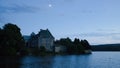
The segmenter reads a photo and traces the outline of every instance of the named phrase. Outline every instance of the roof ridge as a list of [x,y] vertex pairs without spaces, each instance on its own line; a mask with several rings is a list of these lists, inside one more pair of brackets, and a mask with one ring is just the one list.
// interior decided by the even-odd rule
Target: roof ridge
[[47,29],[46,30],[40,29],[39,33],[38,34],[40,37],[45,38],[50,38],[48,37],[53,38],[54,38],[50,31]]

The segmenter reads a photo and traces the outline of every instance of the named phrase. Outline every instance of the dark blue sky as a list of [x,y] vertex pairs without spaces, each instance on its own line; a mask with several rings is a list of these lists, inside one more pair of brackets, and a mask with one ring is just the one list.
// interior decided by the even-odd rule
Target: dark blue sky
[[42,29],[46,29],[48,28],[55,37],[57,39],[64,37],[69,37],[72,39],[76,37],[82,39],[86,39],[92,44],[96,44],[115,43],[120,43],[120,0],[0,0],[0,25],[1,27],[6,23],[10,22],[11,23],[17,24],[21,29],[22,34],[25,35],[30,35],[32,31],[33,32],[38,33],[39,30]]

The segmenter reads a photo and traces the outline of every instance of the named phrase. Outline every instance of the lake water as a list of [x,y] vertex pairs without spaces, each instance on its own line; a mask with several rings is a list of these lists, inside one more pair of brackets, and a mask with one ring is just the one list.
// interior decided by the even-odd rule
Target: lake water
[[[36,56],[38,57],[34,56],[28,56],[24,57],[19,60],[18,61],[16,65],[17,65],[19,61],[19,66],[18,64],[17,68],[120,68],[120,52],[93,52],[92,54],[88,55],[64,55],[60,56],[62,55],[52,56],[40,57]],[[15,64],[12,66],[11,67],[9,66],[6,67],[10,67],[10,68],[15,66]],[[10,65],[12,65],[11,63]]]

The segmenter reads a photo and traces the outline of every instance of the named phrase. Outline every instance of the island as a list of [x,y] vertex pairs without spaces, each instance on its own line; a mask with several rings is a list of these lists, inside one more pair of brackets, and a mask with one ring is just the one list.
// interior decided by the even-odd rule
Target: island
[[33,31],[31,34],[32,35],[22,35],[21,32],[20,28],[15,24],[8,23],[3,26],[3,28],[0,28],[0,55],[3,56],[14,56],[31,55],[48,55],[65,54],[91,54],[91,47],[87,40],[81,40],[78,38],[76,38],[72,41],[69,37],[65,38],[62,38],[58,40],[55,40],[55,38],[49,30],[50,29],[40,29],[40,30],[36,35]]

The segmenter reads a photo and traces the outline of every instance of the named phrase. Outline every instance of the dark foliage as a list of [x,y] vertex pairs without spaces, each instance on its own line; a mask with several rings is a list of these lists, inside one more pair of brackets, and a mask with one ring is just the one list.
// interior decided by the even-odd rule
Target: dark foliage
[[9,23],[7,25],[6,23],[3,27],[3,29],[0,29],[0,41],[1,39],[0,44],[0,55],[3,56],[13,56],[19,53],[20,55],[20,52],[23,48],[24,50],[24,44],[25,44],[24,40],[20,31],[20,29],[17,25]]
[[75,38],[74,41],[70,41],[72,40],[69,38],[63,38],[59,40],[57,40],[56,39],[55,44],[62,45],[66,46],[67,50],[66,53],[71,54],[79,54],[84,53],[85,50],[90,49],[91,49],[91,47],[88,42],[87,40],[82,40],[80,41],[79,39]]
[[85,49],[91,49],[91,47],[87,40],[81,40],[81,45],[84,46]]
[[72,42],[70,38],[61,38],[60,40],[56,40],[55,43],[56,44],[58,44],[68,46],[72,45]]

